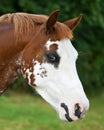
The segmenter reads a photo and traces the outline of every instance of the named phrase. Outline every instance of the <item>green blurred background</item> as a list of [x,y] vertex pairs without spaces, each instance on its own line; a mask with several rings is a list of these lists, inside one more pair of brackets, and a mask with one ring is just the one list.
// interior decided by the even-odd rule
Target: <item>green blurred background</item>
[[[72,124],[69,128],[69,126],[64,124],[64,128],[63,126],[56,126],[63,123],[61,121],[61,123],[54,120],[55,123],[51,124],[48,122],[54,119],[46,118],[49,125],[54,126],[54,128],[52,127],[44,126],[44,122],[41,128],[39,122],[34,124],[35,126],[30,125],[29,129],[28,127],[28,123],[23,125],[23,123],[20,127],[16,127],[15,128],[16,124],[20,124],[21,120],[24,120],[23,113],[21,118],[18,117],[18,115],[19,114],[15,115],[16,113],[19,113],[19,104],[21,107],[21,99],[22,101],[27,103],[23,104],[22,104],[24,109],[28,113],[30,109],[34,109],[36,106],[32,106],[32,101],[34,102],[34,97],[38,100],[40,101],[38,103],[37,101],[37,106],[43,105],[43,109],[44,109],[48,107],[46,103],[42,103],[41,98],[36,95],[37,96],[29,96],[34,94],[34,91],[26,84],[24,82],[23,78],[21,78],[16,82],[14,83],[12,88],[12,92],[6,92],[0,99],[0,103],[3,105],[0,105],[1,110],[0,115],[0,128],[2,128],[2,130],[10,130],[14,129],[23,130],[23,126],[25,129],[34,130],[32,129],[40,130],[49,129],[47,130],[57,129],[61,129],[61,130],[65,129],[90,130],[94,130],[98,129],[100,130],[104,130],[104,123],[102,123],[102,119],[104,122],[104,116],[103,112],[104,106],[104,55],[104,1],[102,0],[93,0],[95,1],[87,0],[83,0],[79,1],[75,0],[0,0],[0,15],[2,15],[6,13],[19,12],[25,12],[39,14],[44,14],[49,15],[53,10],[60,9],[59,21],[63,22],[63,21],[79,16],[80,12],[81,13],[85,14],[80,24],[74,32],[74,38],[72,42],[75,47],[78,51],[79,53],[79,57],[77,63],[77,67],[80,78],[83,84],[85,90],[92,104],[92,108],[90,110],[89,115],[83,123],[83,124],[79,123],[79,128],[77,125],[73,126]],[[12,121],[14,120],[15,122],[14,116],[17,116],[16,121],[13,125],[9,123],[9,127],[5,127],[5,123],[9,122],[8,120]],[[10,118],[7,112],[5,116],[5,111],[7,111],[7,109],[14,111],[14,115],[10,115]],[[25,118],[29,119],[29,122],[34,122],[30,117],[28,114]],[[45,122],[46,117],[43,117],[42,115],[37,118],[41,117],[40,118],[41,122],[44,120]],[[16,102],[18,107],[16,107],[15,111],[13,108],[17,105],[13,106],[14,102]],[[51,108],[48,108],[50,112],[45,114],[48,114],[55,118],[54,116],[50,114],[51,112]],[[97,121],[92,123],[91,125],[91,118],[94,122],[94,118]],[[29,102],[30,106],[28,104],[28,109],[25,105]],[[8,104],[9,108],[5,105],[6,104]],[[32,100],[30,103],[28,100]],[[37,123],[39,127],[36,127]],[[19,94],[21,96],[18,96],[18,92]],[[41,112],[41,107],[40,109],[38,108]],[[3,109],[3,115],[2,113],[1,115],[2,111]],[[44,112],[42,111],[42,113],[46,113]],[[22,95],[20,93],[21,91]],[[19,119],[20,122],[18,122]],[[15,96],[14,98],[12,97]],[[4,120],[6,119],[7,121]],[[36,118],[35,121],[36,123]]]
[[80,24],[74,32],[74,37],[73,44],[78,51],[79,53],[79,58],[77,62],[78,70],[81,79],[84,85],[86,90],[89,90],[102,89],[104,85],[104,4],[103,0],[93,0],[95,1],[87,0],[83,0],[79,1],[73,0],[64,0],[66,1],[60,0],[12,0],[0,0],[0,15],[2,15],[6,13],[19,12],[24,12],[40,14],[44,14],[49,15],[51,11],[55,10],[56,9],[60,9],[60,12],[59,21],[64,21],[74,17],[76,17],[81,13],[85,14]]

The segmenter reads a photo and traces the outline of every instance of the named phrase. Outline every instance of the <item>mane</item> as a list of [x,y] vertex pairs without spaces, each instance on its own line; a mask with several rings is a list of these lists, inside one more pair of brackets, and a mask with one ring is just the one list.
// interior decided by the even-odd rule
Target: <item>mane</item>
[[0,23],[9,23],[13,24],[15,32],[17,39],[21,38],[23,35],[27,34],[31,34],[35,31],[37,30],[35,29],[37,25],[40,25],[44,23],[48,18],[48,16],[44,15],[37,15],[25,13],[12,13],[10,14],[6,14],[1,16],[0,19]]
[[[1,16],[0,19],[0,23],[8,23],[13,24],[14,29],[15,33],[16,40],[20,40],[24,35],[29,35],[35,33],[37,29],[36,28],[41,26],[38,25],[41,25],[46,22],[46,21],[48,18],[48,16],[44,15],[38,15],[26,13],[12,13],[10,14],[6,14]],[[73,36],[71,30],[63,24],[59,22],[57,22],[55,27],[57,31],[56,35],[58,36],[56,37],[62,38],[67,37],[71,39],[72,39]]]

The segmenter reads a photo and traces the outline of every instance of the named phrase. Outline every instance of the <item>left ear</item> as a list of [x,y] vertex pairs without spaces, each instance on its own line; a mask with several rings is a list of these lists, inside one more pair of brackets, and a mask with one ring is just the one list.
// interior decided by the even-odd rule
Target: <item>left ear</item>
[[77,26],[80,22],[82,18],[83,14],[80,14],[79,17],[68,20],[63,23],[65,24],[73,31]]
[[59,10],[56,10],[52,12],[49,17],[46,23],[46,28],[47,30],[51,30],[57,21],[58,16],[59,12]]

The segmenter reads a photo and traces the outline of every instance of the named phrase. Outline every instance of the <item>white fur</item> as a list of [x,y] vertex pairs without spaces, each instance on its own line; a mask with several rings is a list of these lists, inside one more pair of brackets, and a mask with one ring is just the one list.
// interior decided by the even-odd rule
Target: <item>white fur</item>
[[[63,102],[68,106],[69,110],[70,117],[74,120],[75,120],[79,119],[74,115],[75,111],[75,104],[78,103],[80,104],[82,110],[81,110],[83,114],[82,116],[84,116],[84,113],[88,110],[89,106],[89,102],[85,94],[81,83],[78,77],[78,75],[76,69],[76,60],[78,56],[78,54],[74,47],[72,45],[69,39],[68,40],[67,38],[60,41],[47,41],[47,42],[45,46],[46,47],[48,51],[51,44],[56,44],[58,45],[58,49],[57,52],[60,57],[60,62],[58,68],[55,68],[54,65],[47,63],[46,62],[41,64],[37,61],[33,61],[37,63],[34,67],[35,82],[34,84],[35,84],[39,87],[36,87],[36,91],[48,102],[54,107],[59,114],[60,118],[64,120],[66,120],[65,115],[65,111],[61,106],[60,108],[60,103],[64,103]],[[47,71],[47,76],[43,76],[42,78],[39,74],[41,74],[41,72],[40,68],[44,68],[45,71]]]
[[31,77],[32,71],[31,73],[29,69],[27,69],[26,72],[27,75],[28,73],[27,77],[28,75],[28,84],[31,85],[31,80],[30,75]]

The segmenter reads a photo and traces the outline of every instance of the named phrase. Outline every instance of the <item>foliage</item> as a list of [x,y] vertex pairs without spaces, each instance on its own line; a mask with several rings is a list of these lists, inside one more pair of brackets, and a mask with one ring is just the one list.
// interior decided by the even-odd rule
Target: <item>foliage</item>
[[81,23],[74,33],[75,37],[73,41],[74,46],[76,47],[79,52],[78,69],[80,76],[84,84],[88,89],[95,88],[103,87],[104,83],[104,50],[103,52],[104,44],[103,46],[104,38],[104,12],[104,2],[101,0],[93,0],[95,1],[87,0],[78,1],[72,0],[65,0],[67,1],[59,0],[50,0],[52,1],[44,0],[8,0],[10,1],[4,0],[0,0],[0,13],[1,15],[6,13],[13,12],[25,12],[41,14],[45,14],[49,15],[50,12],[56,9],[60,9],[61,13],[60,14],[59,20],[62,21],[78,16],[81,13],[85,14],[84,15],[84,17]]

